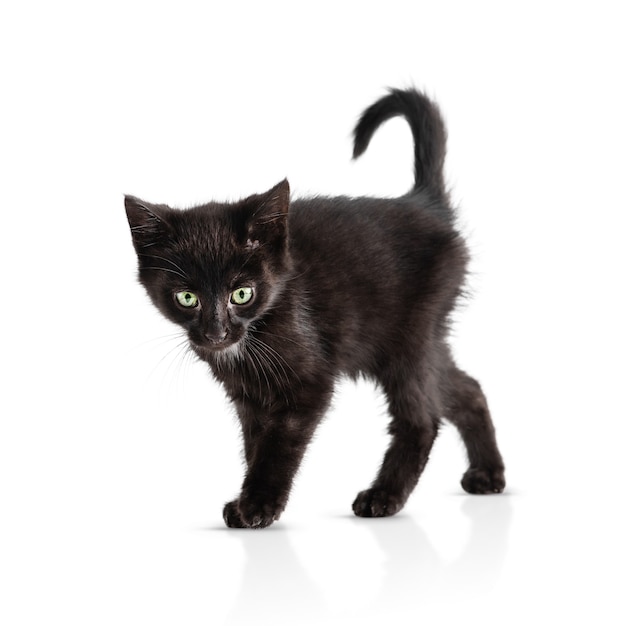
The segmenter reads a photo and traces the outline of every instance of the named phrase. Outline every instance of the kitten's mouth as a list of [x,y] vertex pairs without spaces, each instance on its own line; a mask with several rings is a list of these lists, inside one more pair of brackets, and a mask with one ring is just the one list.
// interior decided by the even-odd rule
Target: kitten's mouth
[[199,341],[193,338],[190,338],[192,345],[202,350],[214,353],[218,353],[230,350],[236,350],[241,337],[235,337],[226,331],[223,336],[217,337],[204,337]]

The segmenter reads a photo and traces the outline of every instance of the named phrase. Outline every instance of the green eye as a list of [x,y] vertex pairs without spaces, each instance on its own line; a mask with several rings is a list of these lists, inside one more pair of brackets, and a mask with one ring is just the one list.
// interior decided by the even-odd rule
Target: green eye
[[182,291],[175,294],[176,299],[181,306],[188,308],[192,308],[198,306],[198,297],[194,293],[187,291]]
[[253,292],[252,288],[246,287],[240,287],[235,290],[231,295],[231,303],[238,305],[242,305],[246,304],[250,302],[253,296]]

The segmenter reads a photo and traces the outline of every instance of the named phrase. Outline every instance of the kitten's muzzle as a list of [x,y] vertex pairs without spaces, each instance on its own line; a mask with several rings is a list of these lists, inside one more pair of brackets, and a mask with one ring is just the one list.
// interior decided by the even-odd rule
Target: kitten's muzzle
[[203,338],[208,345],[217,347],[221,344],[227,342],[229,334],[228,329],[223,329],[218,331],[205,332]]
[[241,339],[241,336],[236,332],[232,332],[228,329],[227,329],[218,333],[210,333],[206,332],[199,337],[194,338],[190,337],[191,342],[198,348],[206,352],[215,353],[225,351],[236,346]]

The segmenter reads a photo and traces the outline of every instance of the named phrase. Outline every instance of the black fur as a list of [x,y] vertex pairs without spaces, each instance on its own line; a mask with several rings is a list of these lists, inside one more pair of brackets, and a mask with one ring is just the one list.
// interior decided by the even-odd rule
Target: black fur
[[[461,483],[469,493],[496,493],[504,490],[504,468],[485,398],[477,382],[455,366],[446,341],[449,316],[465,282],[468,251],[456,228],[442,178],[446,133],[437,107],[416,90],[395,90],[365,111],[355,130],[354,157],[363,153],[379,124],[399,114],[408,120],[415,142],[415,186],[409,194],[396,199],[320,197],[290,201],[287,180],[265,193],[233,203],[211,203],[183,211],[126,197],[126,209],[139,262],[139,278],[159,311],[187,331],[192,350],[210,366],[237,409],[243,434],[247,471],[239,497],[223,508],[227,526],[263,528],[279,518],[286,505],[293,479],[308,443],[328,406],[339,375],[372,377],[387,395],[392,440],[374,482],[353,503],[354,513],[366,517],[392,515],[401,509],[414,488],[425,465],[442,417],[457,425],[468,451],[470,466]],[[199,299],[196,307],[182,307],[177,300],[177,292],[192,292]],[[243,305],[234,303],[231,294],[252,288],[253,298]]]

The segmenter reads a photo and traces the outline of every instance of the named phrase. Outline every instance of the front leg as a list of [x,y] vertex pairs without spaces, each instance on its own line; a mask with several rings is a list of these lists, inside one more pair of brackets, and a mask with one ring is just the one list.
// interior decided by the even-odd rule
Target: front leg
[[246,406],[244,410],[239,411],[244,437],[247,470],[240,496],[235,500],[225,505],[223,514],[226,525],[232,528],[264,528],[278,520],[287,503],[293,480],[302,460],[306,448],[323,413],[323,406],[311,410],[295,412],[287,410],[262,416],[250,406]]

